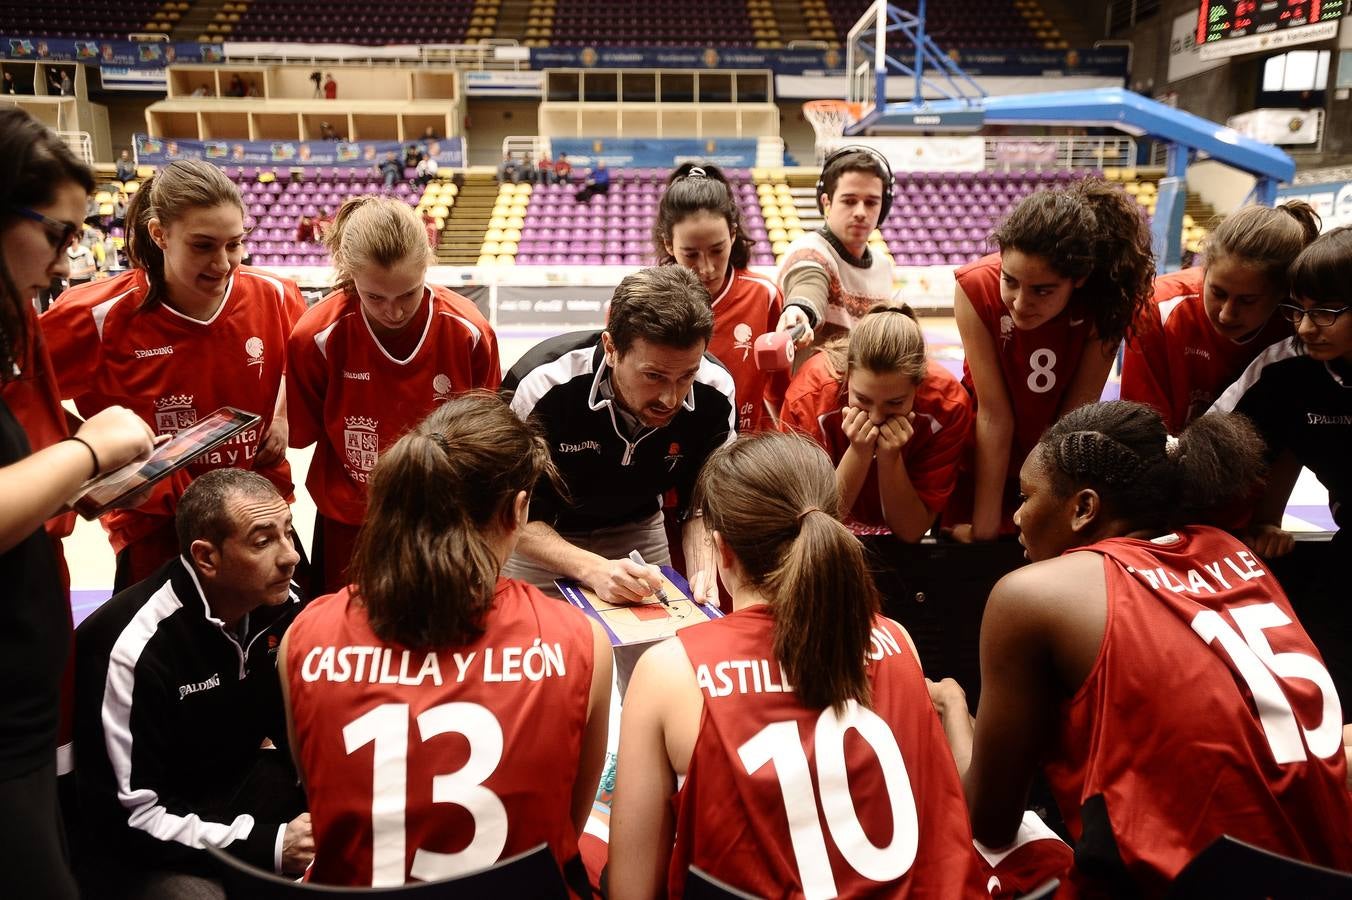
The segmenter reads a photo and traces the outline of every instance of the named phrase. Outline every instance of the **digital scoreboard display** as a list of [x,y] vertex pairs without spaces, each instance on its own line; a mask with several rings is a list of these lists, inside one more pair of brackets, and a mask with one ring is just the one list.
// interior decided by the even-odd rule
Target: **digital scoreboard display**
[[1197,44],[1207,56],[1229,55],[1266,49],[1274,49],[1292,44],[1324,39],[1336,34],[1337,21],[1343,14],[1347,0],[1202,0],[1198,17]]

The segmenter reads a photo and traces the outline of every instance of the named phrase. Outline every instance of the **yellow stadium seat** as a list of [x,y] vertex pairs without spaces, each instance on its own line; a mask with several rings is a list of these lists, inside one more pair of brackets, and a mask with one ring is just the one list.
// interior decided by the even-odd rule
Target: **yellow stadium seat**
[[521,226],[514,226],[509,222],[509,227],[504,232],[504,238],[509,241],[514,242],[519,242],[521,238]]
[[788,235],[786,230],[782,227],[772,228],[767,228],[767,234],[770,241],[774,243],[788,240]]
[[782,239],[772,242],[772,252],[778,257],[782,257],[787,251],[789,247],[789,241]]
[[481,255],[477,260],[476,265],[482,267],[492,267],[496,262],[496,257],[488,255]]
[[436,229],[439,231],[443,230],[445,226],[445,219],[441,217],[435,217],[434,220]]
[[506,241],[506,240],[499,243],[499,253],[502,254],[515,255],[518,250],[518,244],[514,241]]
[[524,227],[524,216],[518,215],[512,215],[507,218],[505,228],[508,230],[518,230]]
[[444,205],[437,205],[432,208],[431,212],[434,217],[445,217],[449,216],[449,208]]
[[514,255],[507,254],[503,254],[496,257],[495,264],[499,266],[513,266],[515,263]]
[[500,250],[499,241],[493,240],[491,241],[485,241],[481,248],[481,255],[492,255],[496,256]]
[[503,238],[503,232],[501,228],[491,227],[487,229],[485,236],[485,242],[500,242]]
[[99,214],[102,216],[111,216],[114,212],[114,205],[110,202],[99,205]]

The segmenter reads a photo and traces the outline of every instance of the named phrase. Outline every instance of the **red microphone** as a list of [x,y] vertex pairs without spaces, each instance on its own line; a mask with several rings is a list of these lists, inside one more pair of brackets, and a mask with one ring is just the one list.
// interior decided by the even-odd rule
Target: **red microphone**
[[754,342],[755,363],[758,369],[765,372],[775,372],[791,369],[795,358],[795,341],[805,333],[805,326],[799,325],[787,332],[772,332],[760,335]]

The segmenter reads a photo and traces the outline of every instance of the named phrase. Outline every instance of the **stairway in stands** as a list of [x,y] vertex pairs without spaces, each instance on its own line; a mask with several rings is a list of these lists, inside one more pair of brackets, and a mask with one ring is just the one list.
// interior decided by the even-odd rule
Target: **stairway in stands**
[[442,230],[436,253],[438,265],[473,266],[477,263],[498,193],[498,187],[494,174],[469,172],[465,175],[463,184]]

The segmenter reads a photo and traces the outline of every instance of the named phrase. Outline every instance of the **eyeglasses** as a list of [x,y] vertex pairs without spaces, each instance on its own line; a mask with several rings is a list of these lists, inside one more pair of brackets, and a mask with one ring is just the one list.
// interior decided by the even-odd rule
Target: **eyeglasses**
[[83,223],[72,223],[51,218],[30,208],[15,206],[10,209],[16,214],[24,218],[40,223],[43,227],[48,241],[54,252],[58,254],[72,246],[80,236],[83,228]]
[[1324,308],[1306,308],[1293,304],[1278,304],[1279,314],[1287,321],[1294,325],[1299,326],[1304,317],[1308,316],[1316,327],[1328,327],[1333,325],[1341,314],[1349,311],[1349,306],[1336,309]]

